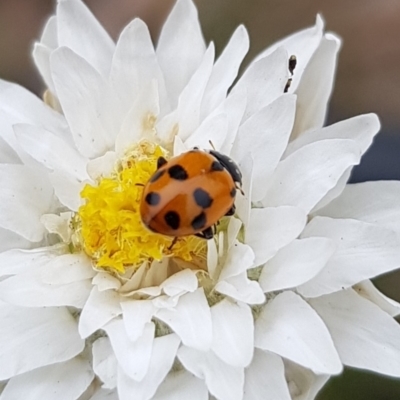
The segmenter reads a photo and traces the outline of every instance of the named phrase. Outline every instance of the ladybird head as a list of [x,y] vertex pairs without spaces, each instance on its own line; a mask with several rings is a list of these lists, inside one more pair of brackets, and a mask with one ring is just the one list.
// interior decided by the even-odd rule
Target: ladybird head
[[241,188],[242,184],[242,174],[237,164],[229,157],[215,150],[209,150],[209,153],[217,159],[224,168],[228,171],[232,178],[235,183],[237,183],[239,188]]

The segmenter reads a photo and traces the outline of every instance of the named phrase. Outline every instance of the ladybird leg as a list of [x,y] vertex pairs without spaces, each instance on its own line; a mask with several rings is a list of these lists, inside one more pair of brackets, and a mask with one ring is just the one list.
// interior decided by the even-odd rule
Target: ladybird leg
[[208,239],[206,240],[212,239],[214,235],[212,227],[210,227],[206,229],[199,233],[195,234],[195,236],[205,239]]
[[229,209],[225,215],[226,216],[231,216],[235,214],[236,210],[236,208],[234,204],[233,204],[231,208]]
[[[289,57],[288,68],[291,75],[292,77],[295,68],[297,64],[297,59],[295,55],[293,55]],[[290,87],[292,80],[292,78],[289,78],[284,89],[284,93],[287,93]]]
[[172,241],[170,246],[168,248],[169,251],[171,251],[173,247],[176,243],[178,241],[178,237],[174,237],[173,241]]
[[167,163],[167,160],[163,157],[162,156],[158,158],[157,163],[157,169],[158,169]]

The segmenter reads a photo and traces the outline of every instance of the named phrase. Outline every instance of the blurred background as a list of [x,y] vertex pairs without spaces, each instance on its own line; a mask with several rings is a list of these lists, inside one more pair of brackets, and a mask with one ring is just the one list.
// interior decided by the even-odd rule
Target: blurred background
[[[343,40],[335,86],[331,101],[327,125],[361,113],[375,112],[381,117],[382,129],[372,146],[352,175],[352,182],[385,179],[400,179],[400,0],[351,0],[196,0],[206,42],[213,40],[216,45],[217,53],[221,52],[235,28],[243,23],[250,33],[251,47],[247,62],[263,49],[277,40],[298,30],[313,25],[317,13],[321,13],[326,21],[326,27],[341,36]],[[32,44],[40,35],[46,18],[54,11],[55,0],[0,0],[0,78],[16,82],[41,96],[44,87],[34,67],[31,56]],[[148,24],[155,42],[161,26],[175,0],[85,0],[88,6],[115,40],[124,26],[135,17],[140,17]],[[317,400],[400,400],[400,381],[348,369],[342,376],[332,379],[320,394]],[[400,301],[400,273],[392,273],[378,279],[374,282],[384,293]]]

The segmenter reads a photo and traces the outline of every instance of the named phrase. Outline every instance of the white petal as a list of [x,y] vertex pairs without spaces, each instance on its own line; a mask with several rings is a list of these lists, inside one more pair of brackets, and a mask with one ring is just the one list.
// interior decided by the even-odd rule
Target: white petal
[[117,361],[112,349],[111,344],[109,339],[105,337],[101,337],[94,342],[92,347],[93,357],[93,369],[96,375],[103,383],[103,387],[110,389],[117,387],[117,372],[118,366]]
[[113,289],[117,290],[121,287],[121,283],[119,279],[113,276],[112,276],[107,272],[103,271],[99,271],[93,279],[92,284],[97,286],[98,291],[103,291]]
[[300,285],[308,281],[317,275],[326,264],[336,249],[334,241],[326,238],[316,237],[305,239],[295,240],[285,247],[280,250],[272,259],[267,262],[263,268],[259,279],[259,283],[264,292],[268,292],[290,288]]
[[265,296],[260,286],[257,282],[253,280],[249,280],[245,271],[243,273],[219,282],[216,284],[215,289],[218,292],[226,295],[236,300],[244,302],[248,304],[262,304],[265,300]]
[[310,370],[288,360],[284,359],[286,381],[288,385],[292,400],[314,400],[320,390],[330,377],[330,375],[315,374]]
[[190,347],[201,350],[207,350],[211,347],[212,337],[212,326],[210,309],[202,287],[192,293],[188,293],[180,297],[178,304],[174,309],[161,309],[157,312],[156,317],[170,326],[173,331],[178,334],[184,344]]
[[116,390],[99,389],[89,400],[119,400],[118,394]]
[[[152,353],[155,327],[154,323],[147,323],[141,337],[135,342],[130,341],[123,322],[121,319],[115,319],[108,324],[104,328],[110,340],[111,344],[119,365],[129,380],[141,381],[147,374]],[[119,377],[122,374],[118,373]]]
[[53,173],[49,174],[49,178],[54,189],[56,195],[59,201],[71,211],[78,211],[78,210],[82,203],[82,198],[81,200],[80,193],[85,186],[85,182],[81,182],[76,179],[65,173],[54,171]]
[[82,308],[87,300],[92,285],[89,279],[63,284],[47,284],[42,281],[43,270],[47,268],[47,265],[27,273],[13,276],[0,282],[0,298],[4,301],[8,303],[25,307],[40,307],[63,306],[70,306],[78,308]]
[[41,268],[41,281],[46,284],[60,285],[92,278],[96,273],[92,268],[89,258],[84,254],[65,254],[57,257],[46,263],[46,268]]
[[232,149],[232,158],[240,164],[243,159],[250,154],[254,163],[253,180],[252,201],[256,202],[264,198],[267,188],[267,184],[281,157],[287,145],[294,120],[296,105],[296,97],[292,95],[286,95],[279,97],[269,105],[261,109],[246,120],[241,126]]
[[171,296],[175,296],[184,293],[189,292],[193,292],[197,289],[198,285],[197,277],[195,272],[189,269],[185,269],[175,274],[174,274],[164,281],[160,286],[163,290],[166,295]]
[[384,311],[393,317],[400,315],[400,304],[386,296],[382,293],[375,287],[371,281],[367,280],[354,286],[354,290],[361,296],[375,304]]
[[241,192],[237,193],[235,201],[236,209],[236,213],[238,217],[243,223],[244,226],[246,227],[249,221],[252,203],[251,202],[251,197],[253,182],[252,175],[253,177],[253,159],[249,154],[239,165],[240,169],[242,173],[242,185],[243,195]]
[[317,212],[318,215],[326,216],[336,218],[350,218],[380,225],[393,230],[400,230],[398,222],[400,218],[400,205],[398,200],[400,197],[400,182],[396,181],[379,181],[377,182],[367,182],[356,184],[347,185],[342,194],[325,207]]
[[47,399],[57,398],[57,400],[68,400],[77,399],[87,388],[93,379],[94,375],[89,362],[80,357],[65,362],[36,369],[13,378],[9,381],[1,396],[2,400],[9,400],[22,399],[26,400]]
[[298,207],[282,206],[284,207],[251,209],[249,222],[245,232],[245,238],[246,242],[253,250],[256,257],[254,262],[255,266],[261,265],[274,256],[278,250],[285,246],[299,236],[303,229],[306,223],[307,217],[305,212]]
[[246,370],[245,375],[244,395],[243,400],[291,400],[284,374],[284,366],[281,357],[275,354],[256,349],[252,363]]
[[400,327],[396,321],[376,305],[356,294],[352,289],[328,295],[310,301],[311,306],[315,309],[327,325],[343,363],[353,367],[371,370],[386,375],[400,377],[400,351],[398,346],[400,338]]
[[22,148],[35,159],[51,170],[59,170],[79,179],[83,180],[88,178],[86,171],[87,160],[78,153],[78,151],[63,140],[52,133],[36,126],[24,124],[19,124],[14,126],[14,131],[19,142]]
[[192,400],[209,400],[208,390],[203,380],[197,378],[185,370],[180,370],[182,371],[169,373],[159,387],[157,392],[151,400],[186,400],[190,398]]
[[200,126],[200,119],[201,105],[205,89],[211,73],[214,60],[215,50],[212,42],[204,55],[203,59],[198,68],[194,73],[190,80],[183,90],[179,98],[177,112],[179,128],[179,135],[182,139],[186,139]]
[[301,79],[303,73],[310,59],[319,45],[323,34],[324,23],[321,17],[317,14],[315,26],[302,30],[274,43],[274,44],[259,54],[254,61],[256,61],[270,54],[278,48],[282,47],[286,50],[288,55],[295,55],[297,58],[297,63],[290,88],[290,92],[293,92],[297,87]]
[[67,48],[63,47],[54,51],[51,56],[51,65],[54,82],[63,111],[71,129],[76,146],[83,156],[91,158],[104,154],[108,150],[113,148],[115,139],[121,122],[119,104],[118,99],[110,89],[104,77],[82,58]]
[[132,342],[136,341],[143,333],[146,324],[150,322],[152,317],[155,312],[155,308],[151,300],[130,300],[125,302],[121,302],[121,306],[123,313],[123,319],[128,337]]
[[284,49],[280,48],[271,54],[251,64],[232,90],[232,94],[239,90],[245,89],[247,93],[247,105],[245,114],[243,119],[245,120],[250,116],[269,104],[282,94],[285,86],[289,77],[288,66],[288,57],[287,53]]
[[43,31],[40,39],[40,43],[42,43],[50,48],[54,49],[58,46],[58,42],[57,21],[57,17],[53,14],[47,21],[43,29]]
[[56,93],[53,81],[51,74],[50,65],[50,56],[53,49],[41,43],[35,43],[34,48],[32,54],[35,64],[41,75],[45,83],[45,86],[49,89],[51,93]]
[[321,199],[328,191],[334,187],[345,170],[349,167],[358,163],[360,159],[361,155],[359,148],[353,140],[345,139],[330,139],[316,142],[308,145],[301,148],[279,163],[275,171],[265,198],[263,202],[265,206],[291,205],[300,207],[309,212]]
[[316,217],[308,224],[303,232],[302,237],[310,237],[315,236],[326,237],[334,240],[337,246],[337,250],[322,271],[314,278],[297,289],[305,297],[315,297],[349,287],[357,283],[400,267],[400,235],[393,231],[380,226],[350,219],[333,219],[326,217]]
[[176,107],[179,95],[188,82],[193,73],[200,63],[205,51],[205,43],[201,31],[195,6],[190,0],[180,0],[176,2],[161,31],[157,47],[157,55],[159,63],[164,74],[165,82],[170,102],[172,108]]
[[217,356],[227,364],[238,367],[245,367],[249,365],[253,357],[254,345],[254,323],[252,313],[249,306],[240,302],[233,302],[227,299],[225,299],[220,302],[211,308],[211,312],[213,328],[213,338],[212,349]]
[[89,336],[97,330],[102,328],[106,324],[114,318],[122,313],[119,296],[114,290],[100,291],[98,290],[97,286],[94,286],[85,305],[82,310],[79,321],[79,332],[81,337],[85,338]]
[[114,43],[106,31],[83,2],[75,0],[68,0],[66,1],[59,1],[57,9],[58,37],[59,46],[65,46],[70,48],[75,52],[86,59],[93,66],[106,78],[110,69],[111,60],[114,49]]
[[207,243],[207,266],[208,272],[211,278],[213,279],[217,279],[216,272],[217,274],[218,258],[218,251],[216,243],[214,240],[208,240]]
[[[5,228],[0,228],[0,253],[10,250],[15,249],[28,249],[32,247],[32,243],[26,239],[12,231],[4,229]],[[0,268],[0,276],[3,275],[3,268]]]
[[362,153],[364,153],[370,146],[373,138],[380,129],[380,125],[378,117],[374,114],[365,114],[342,121],[336,123],[332,125],[321,128],[313,129],[301,134],[296,140],[290,142],[285,152],[285,158],[289,155],[304,146],[317,141],[329,139],[352,139],[358,144]]
[[46,177],[42,171],[31,168],[21,165],[10,165],[4,164],[0,166],[0,180],[2,183],[2,189],[0,193],[0,226],[6,229],[13,231],[27,239],[34,242],[40,241],[43,237],[45,230],[40,221],[42,215],[51,211],[53,200],[53,191]]
[[66,308],[24,308],[0,303],[0,318],[2,322],[0,330],[0,342],[8,344],[0,347],[0,380],[4,380],[39,367],[68,360],[81,352],[84,347],[84,341],[79,337],[75,320]]
[[183,346],[178,350],[178,357],[185,368],[199,378],[205,379],[209,392],[220,400],[242,400],[243,396],[244,374],[244,369],[239,367],[234,367],[226,364],[211,352],[202,352]]
[[13,249],[0,253],[0,277],[7,275],[15,275],[31,271],[36,269],[53,259],[63,254],[67,249],[63,246],[55,245],[57,246],[38,248],[30,250]]
[[[145,23],[139,19],[134,19],[131,23],[126,26],[122,32],[118,41],[114,55],[110,78],[113,85],[119,96],[122,100],[124,109],[127,111],[136,100],[139,92],[140,94],[153,79],[157,82],[156,90],[161,93],[162,97],[166,96],[162,73],[159,67],[149,31]],[[166,99],[164,98],[161,103],[165,103]]]
[[254,253],[251,247],[236,241],[234,245],[230,249],[228,253],[224,264],[218,280],[220,281],[225,280],[231,277],[236,276],[246,271],[251,268],[254,264]]
[[278,295],[264,307],[255,323],[255,346],[262,349],[271,351],[308,368],[316,373],[325,374],[336,374],[342,371],[342,365],[328,330],[321,319],[309,305],[297,295],[288,291]]
[[318,48],[311,58],[303,74],[295,93],[297,94],[297,107],[296,118],[292,134],[293,137],[298,137],[301,133],[310,129],[322,127],[326,117],[327,104],[331,94],[336,67],[336,60],[340,45],[340,40],[332,35],[326,35],[322,39]]
[[236,29],[222,53],[215,64],[207,86],[202,106],[202,115],[206,116],[212,112],[218,104],[222,102],[226,96],[228,90],[237,76],[239,68],[249,48],[249,37],[246,28],[241,25]]
[[118,156],[116,152],[112,151],[107,151],[104,155],[100,156],[89,161],[86,166],[87,173],[94,182],[101,177],[109,177],[115,170],[117,164]]
[[173,365],[180,341],[177,335],[171,334],[154,339],[153,348],[150,363],[147,374],[141,382],[130,379],[120,371],[118,385],[118,389],[120,400],[132,400],[132,395],[134,392],[135,400],[147,400],[152,399],[157,389]]
[[46,229],[49,233],[58,235],[62,241],[62,242],[67,244],[70,243],[72,232],[71,224],[72,214],[71,212],[66,212],[59,215],[55,214],[43,214],[40,220]]

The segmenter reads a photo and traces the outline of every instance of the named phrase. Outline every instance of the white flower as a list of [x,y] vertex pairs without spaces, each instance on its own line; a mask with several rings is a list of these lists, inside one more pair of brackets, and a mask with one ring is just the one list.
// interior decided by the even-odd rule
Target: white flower
[[[323,33],[323,23],[318,17],[316,25],[279,42],[255,59],[231,90],[250,43],[245,28],[239,27],[216,62],[212,43],[206,48],[192,1],[178,0],[165,24],[155,50],[144,22],[133,20],[123,31],[116,45],[80,0],[62,0],[34,50],[34,59],[47,85],[46,104],[16,84],[0,81],[0,172],[2,187],[0,194],[0,342],[0,381],[7,381],[1,399],[147,399],[235,400],[278,399],[312,400],[330,376],[341,372],[343,364],[400,377],[400,328],[392,317],[400,313],[400,305],[382,295],[368,279],[400,267],[400,182],[378,182],[345,186],[353,166],[358,163],[380,127],[376,115],[364,115],[323,128],[340,42],[334,35]],[[181,238],[171,249],[172,238],[150,233],[141,225],[138,210],[142,183],[153,173],[158,155],[171,157],[195,146],[208,149],[210,144],[236,161],[242,170],[244,195],[237,194],[237,215],[222,220],[215,238],[207,242],[193,237]],[[283,92],[290,76],[287,62],[292,54],[298,61],[288,94]]]

